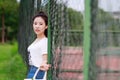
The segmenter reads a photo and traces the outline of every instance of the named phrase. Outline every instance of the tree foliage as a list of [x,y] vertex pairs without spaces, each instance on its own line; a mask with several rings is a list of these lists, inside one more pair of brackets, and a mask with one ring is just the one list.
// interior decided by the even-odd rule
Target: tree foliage
[[[1,32],[3,28],[3,24],[5,28],[3,31],[5,32],[5,36],[4,39],[6,36],[6,39],[11,40],[15,38],[16,40],[17,34],[16,34],[18,27],[18,11],[19,3],[15,0],[10,1],[12,0],[1,0],[0,3],[0,20],[1,18],[0,26],[0,30]],[[2,33],[0,33],[0,38],[2,35]],[[3,19],[2,18],[4,18],[4,22]]]
[[77,29],[82,30],[83,28],[83,14],[82,13],[71,8],[68,8],[68,14],[69,24],[71,28],[71,29],[75,30],[79,30]]
[[100,9],[98,10],[97,19],[98,21],[96,22],[100,25],[98,26],[102,26],[100,27],[103,28],[105,31],[105,29],[108,30],[113,30],[111,31],[118,30],[116,31],[120,30],[119,23],[120,25],[120,23],[119,19],[114,18],[114,15],[113,17],[112,12],[105,12],[104,10]]

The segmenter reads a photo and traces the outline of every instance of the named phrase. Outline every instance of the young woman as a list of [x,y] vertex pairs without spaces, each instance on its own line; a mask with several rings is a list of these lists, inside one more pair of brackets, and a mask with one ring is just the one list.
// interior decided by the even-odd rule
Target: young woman
[[48,27],[48,19],[47,15],[43,12],[39,12],[38,14],[33,17],[33,29],[37,37],[36,38],[32,44],[28,47],[28,52],[30,53],[29,56],[29,60],[30,68],[29,72],[27,76],[27,79],[31,78],[29,79],[33,78],[37,70],[39,69],[39,71],[36,76],[36,79],[46,80],[46,75],[48,68],[49,70],[50,65],[48,64],[47,63],[47,44],[48,46],[47,42],[48,42],[47,38],[46,31]]

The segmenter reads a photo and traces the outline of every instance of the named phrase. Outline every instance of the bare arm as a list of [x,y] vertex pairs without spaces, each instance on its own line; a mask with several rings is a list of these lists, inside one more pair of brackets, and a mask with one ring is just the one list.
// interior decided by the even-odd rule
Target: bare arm
[[49,69],[50,65],[48,64],[47,63],[47,54],[44,54],[42,57],[43,61],[41,66],[40,67],[41,70],[47,71]]
[[43,54],[43,63],[47,64],[47,54]]

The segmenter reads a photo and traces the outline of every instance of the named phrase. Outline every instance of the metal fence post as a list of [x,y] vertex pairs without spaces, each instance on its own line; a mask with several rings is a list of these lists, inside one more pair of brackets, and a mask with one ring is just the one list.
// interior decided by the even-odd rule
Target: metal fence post
[[90,36],[90,29],[91,23],[90,21],[91,17],[90,13],[91,14],[90,8],[91,10],[90,5],[91,0],[85,0],[85,9],[84,22],[84,40],[83,38],[84,42],[83,40],[84,55],[84,72],[83,70],[84,74],[84,80],[88,80],[89,68],[89,63],[90,49],[90,39],[91,41]]

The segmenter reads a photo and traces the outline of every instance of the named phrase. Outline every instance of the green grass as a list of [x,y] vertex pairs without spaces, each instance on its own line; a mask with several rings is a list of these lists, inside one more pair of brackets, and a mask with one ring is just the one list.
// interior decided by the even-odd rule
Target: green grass
[[0,45],[0,80],[24,80],[25,76],[26,78],[26,73],[27,69],[26,66],[23,61],[21,56],[18,52],[17,45],[17,43],[13,43],[15,44],[3,44],[5,45],[1,44]]

